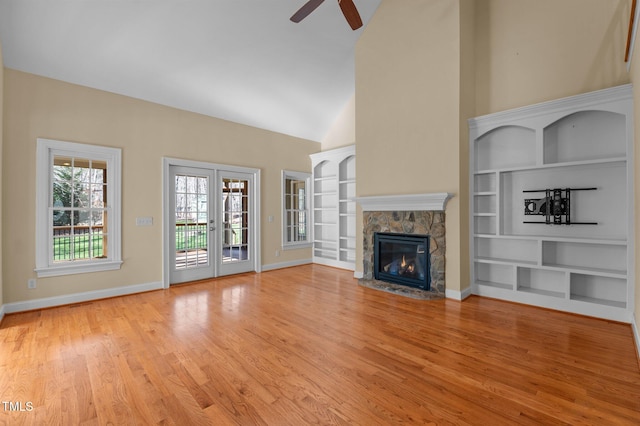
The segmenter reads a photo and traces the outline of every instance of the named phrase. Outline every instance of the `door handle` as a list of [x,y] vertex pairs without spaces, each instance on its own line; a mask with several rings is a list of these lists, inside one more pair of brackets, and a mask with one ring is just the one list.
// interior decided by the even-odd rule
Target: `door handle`
[[216,228],[212,226],[211,228],[210,226],[210,231],[214,231],[215,229]]

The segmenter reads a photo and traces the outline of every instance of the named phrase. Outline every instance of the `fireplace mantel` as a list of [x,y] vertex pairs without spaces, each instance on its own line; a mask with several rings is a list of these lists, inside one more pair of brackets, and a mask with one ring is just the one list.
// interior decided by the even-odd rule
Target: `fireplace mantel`
[[374,196],[358,197],[355,199],[361,206],[364,211],[434,211],[444,211],[447,201],[454,195],[449,193],[442,193],[409,194],[405,195]]

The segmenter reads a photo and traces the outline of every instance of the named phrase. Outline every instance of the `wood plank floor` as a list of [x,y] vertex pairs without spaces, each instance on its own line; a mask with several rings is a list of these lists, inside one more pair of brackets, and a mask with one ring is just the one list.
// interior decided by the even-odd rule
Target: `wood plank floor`
[[248,274],[174,287],[170,289],[88,303],[6,316],[0,328],[0,424],[94,424],[261,425],[346,424],[369,425],[410,424],[534,425],[547,424],[588,425],[640,424],[640,373],[630,326],[478,297],[464,301],[419,301],[358,286],[351,273],[314,264],[258,274]]

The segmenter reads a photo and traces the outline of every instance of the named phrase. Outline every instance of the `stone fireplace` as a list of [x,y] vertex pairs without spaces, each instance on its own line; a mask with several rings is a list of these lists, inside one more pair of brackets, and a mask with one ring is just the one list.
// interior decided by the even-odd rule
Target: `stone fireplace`
[[413,235],[429,235],[430,290],[435,296],[444,297],[446,288],[445,279],[445,216],[444,209],[447,201],[451,195],[447,193],[435,194],[397,195],[391,196],[361,197],[357,199],[363,209],[363,280],[374,280],[374,237],[376,233],[391,233]]

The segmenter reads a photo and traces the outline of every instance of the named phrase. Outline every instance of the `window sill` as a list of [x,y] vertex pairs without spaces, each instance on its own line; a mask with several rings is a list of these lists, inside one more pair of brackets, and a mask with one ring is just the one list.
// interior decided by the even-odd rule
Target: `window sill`
[[304,242],[304,243],[291,244],[287,244],[282,246],[282,250],[290,250],[299,249],[310,248],[314,245],[313,244],[308,242]]
[[96,262],[68,265],[60,265],[37,268],[35,270],[38,278],[45,277],[49,277],[66,275],[86,273],[116,270],[120,269],[123,262],[121,261],[106,261],[104,262]]

